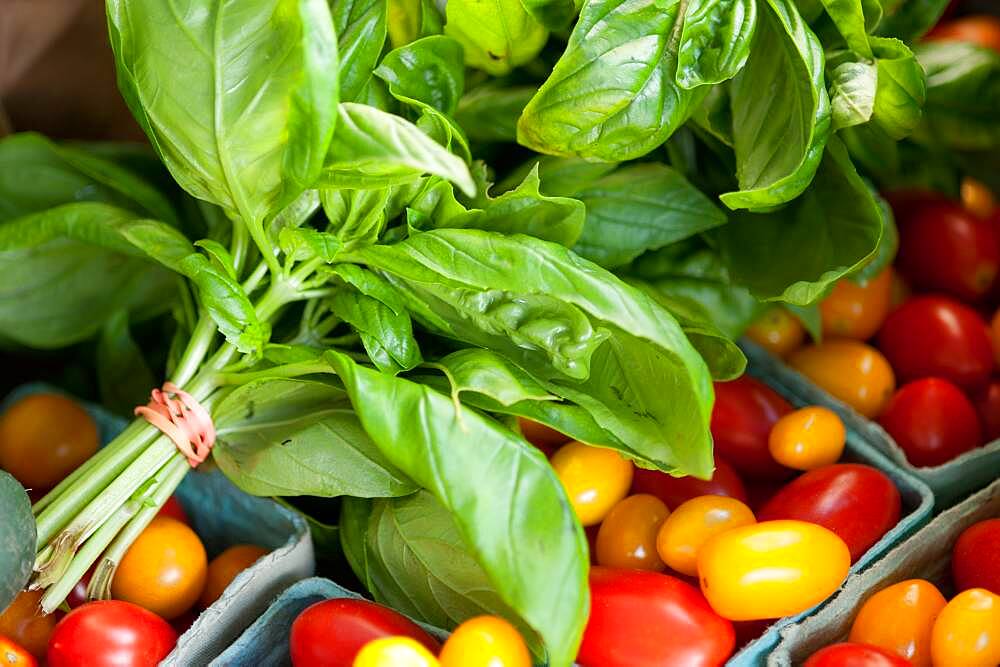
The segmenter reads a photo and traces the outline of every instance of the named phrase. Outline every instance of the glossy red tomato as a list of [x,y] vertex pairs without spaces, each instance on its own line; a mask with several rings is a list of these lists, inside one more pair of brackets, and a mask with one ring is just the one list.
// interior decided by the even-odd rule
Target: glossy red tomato
[[947,381],[937,378],[927,378],[909,383],[897,391],[879,420],[882,426],[903,450],[909,462],[916,467],[927,467],[940,465],[982,444],[981,426],[974,406],[958,387]]
[[787,479],[794,472],[774,461],[769,451],[768,438],[773,425],[779,418],[792,411],[792,406],[783,398],[764,384],[745,375],[736,380],[723,383],[715,383],[715,402],[711,420],[711,429],[716,451],[740,473],[748,479],[752,478]]
[[715,470],[711,479],[707,481],[690,476],[676,477],[659,471],[642,469],[636,466],[634,473],[631,494],[649,494],[657,497],[672,510],[687,500],[704,495],[715,495],[731,497],[746,503],[747,495],[743,483],[733,467],[716,453],[715,458]]
[[732,623],[717,615],[697,589],[672,576],[647,571],[625,570],[593,567],[590,574],[591,609],[577,661],[583,667],[700,667],[721,666],[733,652],[735,639]]
[[888,477],[879,470],[863,464],[834,464],[805,473],[785,486],[757,514],[760,521],[791,519],[815,523],[832,531],[847,544],[853,563],[862,555],[899,521],[901,506],[900,492]]
[[989,519],[977,523],[963,531],[953,548],[952,559],[952,567],[953,579],[957,590],[961,591],[973,588],[982,588],[988,590],[996,595],[1000,595],[1000,519]]
[[116,600],[103,600],[89,603],[71,611],[57,625],[50,640],[47,657],[49,667],[134,667],[155,666],[172,650],[177,639],[176,632],[165,620],[134,604]]
[[1000,438],[1000,379],[993,379],[986,387],[975,395],[974,402],[982,428],[982,439],[987,442]]
[[878,335],[878,345],[890,363],[900,383],[927,377],[942,377],[967,390],[974,390],[987,385],[994,365],[992,346],[986,323],[976,311],[952,299],[939,296],[918,296],[909,300],[890,314]]
[[418,641],[434,654],[438,652],[440,644],[420,627],[404,616],[387,607],[366,600],[341,598],[327,600],[316,603],[304,610],[293,622],[290,635],[291,660],[295,667],[323,667],[327,665],[350,665],[363,646],[374,639],[395,636],[406,636]]
[[804,667],[910,667],[911,663],[908,660],[886,650],[870,645],[845,642],[828,646],[814,654],[804,663]]

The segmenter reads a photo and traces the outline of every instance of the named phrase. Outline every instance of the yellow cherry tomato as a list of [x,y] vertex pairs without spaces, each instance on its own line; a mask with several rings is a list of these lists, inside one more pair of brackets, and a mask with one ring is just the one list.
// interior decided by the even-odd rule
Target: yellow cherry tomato
[[631,485],[633,470],[633,464],[612,449],[593,447],[574,440],[560,448],[552,457],[551,464],[564,487],[571,503],[582,525],[589,526],[599,524],[615,505],[626,496]]
[[935,667],[995,667],[1000,664],[1000,596],[981,588],[973,588],[956,595],[939,614],[932,630],[931,643],[932,660]]
[[439,661],[423,645],[409,637],[394,637],[378,638],[365,644],[355,657],[351,667],[440,667]]
[[789,358],[790,365],[832,395],[848,404],[868,418],[879,416],[891,398],[895,389],[895,378],[891,367],[885,357],[876,349],[862,342],[850,340],[833,340],[817,345],[812,345],[798,351]]
[[745,335],[750,339],[776,356],[783,358],[802,345],[805,338],[805,330],[801,322],[786,309],[779,306],[774,306],[761,315],[747,330]]
[[656,545],[660,558],[675,571],[690,576],[698,576],[697,558],[699,551],[710,538],[737,527],[750,525],[756,522],[753,512],[743,503],[736,499],[723,496],[707,495],[693,498],[683,503],[664,521],[657,536]]
[[977,180],[970,177],[965,177],[962,182],[960,191],[963,207],[970,212],[982,218],[989,218],[992,214],[996,207],[996,202],[992,193],[984,184]]
[[708,540],[698,552],[697,565],[702,592],[715,611],[723,617],[737,621],[772,619],[800,613],[819,603],[835,591],[847,575],[851,563],[848,547],[836,534],[816,524],[791,519],[763,522],[726,531]]
[[876,334],[889,312],[892,300],[893,272],[890,266],[863,284],[846,278],[838,281],[829,295],[820,302],[819,306],[824,336],[841,337],[859,340],[867,340]]
[[914,579],[897,583],[878,592],[866,601],[853,622],[849,637],[849,642],[873,645],[894,653],[908,660],[915,667],[931,667],[931,634],[935,621],[947,602],[936,586],[926,580]]
[[507,620],[494,616],[479,616],[463,622],[446,641],[440,653],[441,667],[531,667],[532,663],[530,654],[520,633]]
[[819,406],[809,406],[795,411],[780,418],[774,425],[769,435],[769,450],[772,456],[777,462],[794,469],[806,471],[832,464],[838,461],[843,452],[846,440],[846,430],[842,421],[836,413],[827,408]]
[[596,558],[598,564],[607,567],[661,571],[665,567],[657,553],[656,543],[658,530],[669,514],[669,510],[659,498],[648,494],[637,494],[625,498],[615,505],[600,525],[596,541]]

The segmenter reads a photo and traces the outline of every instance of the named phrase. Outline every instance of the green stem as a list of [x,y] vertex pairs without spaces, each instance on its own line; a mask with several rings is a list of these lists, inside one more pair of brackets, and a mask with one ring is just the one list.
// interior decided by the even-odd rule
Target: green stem
[[278,276],[282,275],[281,267],[276,255],[274,247],[267,235],[262,225],[247,222],[245,225],[268,267],[273,279]]
[[209,317],[203,315],[195,329],[184,353],[177,365],[172,381],[176,385],[183,388],[195,374],[205,357],[217,331],[216,323]]
[[235,275],[239,277],[242,273],[246,259],[248,246],[248,236],[247,225],[236,223],[232,225],[232,236],[230,252],[233,260]]
[[254,292],[268,272],[268,267],[264,262],[260,262],[254,271],[245,281],[242,286],[246,294],[249,295]]
[[259,379],[275,377],[293,378],[316,373],[333,373],[332,367],[324,361],[309,361],[307,362],[299,362],[282,365],[259,371],[243,373],[218,373],[213,376],[217,384],[222,385],[244,384]]

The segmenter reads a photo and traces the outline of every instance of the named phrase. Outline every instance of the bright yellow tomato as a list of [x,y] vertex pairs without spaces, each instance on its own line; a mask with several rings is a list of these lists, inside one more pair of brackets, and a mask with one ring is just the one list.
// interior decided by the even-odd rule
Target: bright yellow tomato
[[524,641],[519,632],[508,621],[495,616],[480,616],[468,620],[462,623],[447,640],[440,653],[441,667],[531,667],[532,663],[530,654]]
[[914,667],[931,667],[931,632],[936,619],[947,602],[936,586],[926,580],[914,579],[897,583],[878,592],[865,602],[854,621],[850,632],[849,641],[877,646],[894,653],[910,661]]
[[870,418],[878,416],[891,398],[895,389],[895,377],[889,362],[878,350],[862,342],[851,340],[831,340],[818,345],[813,345],[800,349],[788,359],[790,365],[832,395],[850,405],[861,414]]
[[932,660],[935,667],[995,667],[1000,664],[1000,597],[982,588],[973,588],[956,595],[939,614],[932,630],[931,643]]
[[798,319],[793,316],[788,310],[779,306],[771,308],[762,315],[747,329],[746,334],[748,338],[778,357],[785,357],[803,344],[805,337],[805,329]]
[[829,409],[821,406],[808,406],[783,416],[773,426],[769,436],[769,450],[772,456],[777,462],[793,469],[807,471],[835,463],[839,460],[846,442],[846,430],[842,421],[836,413]]
[[660,558],[673,569],[688,576],[698,576],[697,562],[698,552],[709,539],[731,529],[754,524],[756,520],[752,510],[737,499],[723,496],[707,495],[693,498],[683,503],[664,521],[657,536],[656,545]]
[[697,565],[702,592],[716,612],[726,618],[738,621],[772,619],[799,613],[822,601],[835,591],[847,575],[851,562],[848,547],[836,534],[816,524],[791,519],[765,522],[733,529],[720,534],[707,541],[698,552]]
[[661,571],[665,567],[657,553],[656,544],[658,530],[669,514],[669,510],[659,498],[648,494],[635,494],[618,502],[601,523],[596,540],[596,556],[598,564],[607,567]]
[[595,525],[601,522],[618,502],[626,496],[631,485],[633,470],[633,464],[612,449],[594,447],[573,441],[560,448],[552,457],[551,464],[564,487],[571,503],[581,523],[585,526]]
[[423,645],[409,637],[397,637],[393,636],[372,640],[363,647],[354,658],[353,667],[440,667],[439,661]]

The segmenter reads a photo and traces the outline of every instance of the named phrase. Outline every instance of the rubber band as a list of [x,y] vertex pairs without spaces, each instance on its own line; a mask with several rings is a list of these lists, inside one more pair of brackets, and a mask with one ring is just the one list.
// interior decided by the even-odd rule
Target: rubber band
[[161,389],[152,389],[150,403],[135,408],[134,414],[141,416],[167,436],[187,459],[192,468],[196,467],[208,457],[215,442],[216,434],[213,422],[208,412],[195,398],[172,383],[167,381]]

